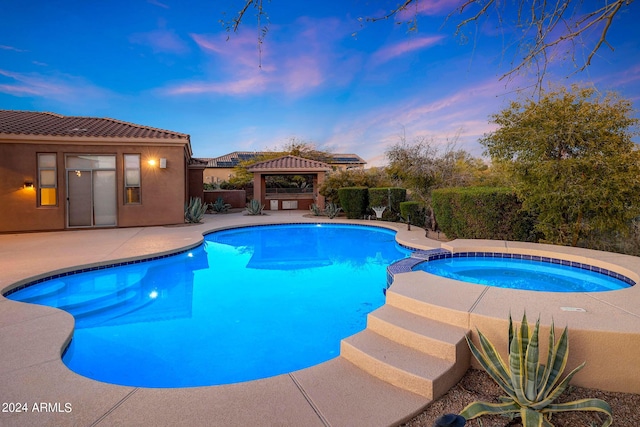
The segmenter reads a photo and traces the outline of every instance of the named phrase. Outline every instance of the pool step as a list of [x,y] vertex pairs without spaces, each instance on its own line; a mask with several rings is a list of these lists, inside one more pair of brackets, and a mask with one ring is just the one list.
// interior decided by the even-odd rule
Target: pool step
[[476,285],[470,285],[469,292],[456,296],[454,304],[450,304],[452,299],[447,286],[451,279],[436,277],[429,283],[419,286],[415,285],[424,279],[414,276],[422,273],[413,272],[404,274],[395,280],[393,284],[386,292],[386,304],[407,312],[426,318],[432,319],[445,324],[467,329],[469,324],[469,309],[475,302],[484,288]]
[[20,291],[20,301],[45,305],[47,299],[54,298],[65,289],[66,285],[63,281],[54,279],[49,282],[41,284],[38,286],[30,286]]
[[368,373],[398,387],[421,395],[430,399],[436,399],[446,392],[460,380],[470,365],[470,354],[465,337],[469,330],[404,310],[396,306],[387,304],[368,315],[367,328],[362,332],[341,341],[341,356]]
[[381,307],[368,315],[367,329],[398,343],[427,354],[441,358],[448,361],[455,362],[469,357],[470,353],[465,339],[466,329],[454,326],[432,319],[417,315],[387,304]]
[[462,369],[462,373],[458,375],[457,363],[440,358],[405,346],[382,336],[366,328],[366,330],[343,340],[341,344],[341,356],[368,373],[395,386],[423,396],[429,399],[435,399],[442,395],[457,383],[466,370],[467,366]]
[[129,291],[127,294],[101,303],[85,307],[80,310],[76,310],[70,313],[76,318],[76,328],[78,329],[90,327],[94,327],[99,325],[108,326],[109,322],[132,312],[137,311],[153,303],[153,299],[142,297],[134,291]]

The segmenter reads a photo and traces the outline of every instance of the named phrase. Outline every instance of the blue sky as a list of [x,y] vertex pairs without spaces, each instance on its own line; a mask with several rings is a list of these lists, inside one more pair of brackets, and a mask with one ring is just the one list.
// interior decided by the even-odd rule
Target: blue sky
[[[482,21],[466,44],[454,36],[457,17],[444,21],[459,0],[419,1],[418,31],[409,33],[406,26],[390,21],[364,24],[357,18],[382,15],[384,5],[393,6],[397,1],[344,0],[340,1],[297,1],[275,0],[264,2],[271,22],[260,56],[257,47],[258,29],[251,10],[239,33],[228,35],[218,20],[234,16],[242,2],[238,0],[105,0],[32,1],[5,1],[0,3],[0,109],[47,111],[68,115],[107,117],[190,134],[195,157],[214,157],[238,150],[261,150],[282,147],[291,138],[315,143],[317,147],[336,152],[357,153],[373,166],[384,164],[384,151],[404,136],[408,142],[417,137],[431,138],[440,145],[459,134],[457,146],[479,157],[483,150],[476,140],[492,128],[487,118],[516,96],[515,88],[527,85],[533,77],[519,76],[514,83],[499,79],[509,68],[513,52],[502,48],[514,40],[513,33],[499,30],[492,19]],[[601,91],[613,90],[632,100],[636,109],[640,108],[640,28],[637,24],[638,8],[634,3],[614,21],[608,39],[615,51],[603,46],[588,71],[566,78],[572,64],[559,62],[550,68],[547,82],[593,84]],[[593,42],[593,33],[585,38],[586,45]]]

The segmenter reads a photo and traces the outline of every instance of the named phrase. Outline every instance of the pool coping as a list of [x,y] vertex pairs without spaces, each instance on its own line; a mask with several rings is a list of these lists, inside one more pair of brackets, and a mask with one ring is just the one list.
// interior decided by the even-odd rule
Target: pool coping
[[[629,286],[637,285],[637,281],[632,279],[627,276],[628,272],[620,273],[620,271],[626,271],[620,266],[613,265],[612,269],[596,266],[591,263],[578,262],[567,259],[526,254],[501,252],[470,251],[466,252],[453,252],[443,249],[433,249],[431,250],[417,250],[412,253],[410,257],[392,263],[387,269],[387,286],[391,285],[396,274],[411,272],[421,264],[445,259],[449,259],[453,260],[461,258],[484,258],[507,259],[526,261],[531,261],[589,271],[613,278],[618,280]],[[595,291],[617,290],[619,289],[606,289]],[[630,275],[635,275],[632,271]]]
[[[0,296],[0,344],[4,351],[0,362],[1,402],[25,402],[29,410],[25,413],[0,413],[0,424],[5,425],[292,425],[394,425],[413,416],[429,403],[427,399],[389,385],[363,372],[340,357],[316,366],[286,375],[234,385],[175,389],[150,389],[112,385],[84,378],[68,370],[60,360],[60,354],[73,332],[73,317],[53,308],[18,303]],[[374,225],[396,230],[399,244],[419,249],[476,250],[500,249],[516,253],[554,250],[575,261],[593,260],[600,267],[616,265],[640,277],[640,265],[637,258],[599,252],[507,242],[473,241],[460,240],[444,244],[425,238],[424,231],[413,227],[410,232],[405,225],[370,221],[351,221],[310,217],[299,210],[253,217],[237,214],[207,215],[205,223],[193,226],[74,231],[0,235],[0,291],[4,294],[9,288],[49,275],[77,269],[77,264],[90,268],[120,261],[167,255],[198,246],[206,233],[219,229],[275,223],[312,223],[317,222]],[[546,323],[552,316],[557,325],[567,323],[579,338],[590,333],[598,338],[612,336],[622,339],[627,343],[621,354],[638,366],[637,346],[640,335],[640,288],[589,295],[581,294],[558,300],[554,295],[540,295],[532,302],[529,291],[496,292],[486,288],[471,306],[461,308],[456,305],[467,289],[465,284],[452,283],[445,293],[441,291],[441,283],[423,272],[399,273],[395,279],[399,286],[420,286],[429,290],[431,300],[457,314],[464,311],[469,329],[479,325],[490,336],[504,335],[502,328],[509,310],[516,316],[525,306],[530,314],[540,313]],[[601,354],[589,354],[571,343],[578,356],[591,356],[589,363],[601,367]],[[586,312],[558,311],[558,307],[588,307]],[[640,393],[640,385],[631,381],[630,387]],[[617,370],[613,380],[621,382]],[[630,383],[628,369],[624,381]],[[580,373],[573,382],[579,384]],[[66,402],[73,410],[67,411]]]

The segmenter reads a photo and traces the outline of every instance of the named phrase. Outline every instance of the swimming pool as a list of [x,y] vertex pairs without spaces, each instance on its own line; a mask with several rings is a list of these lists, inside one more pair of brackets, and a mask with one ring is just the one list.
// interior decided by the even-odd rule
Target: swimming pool
[[587,265],[572,266],[571,262],[557,259],[536,257],[511,254],[500,254],[496,256],[486,254],[474,255],[459,254],[419,263],[412,270],[420,270],[432,274],[457,280],[473,283],[505,288],[537,291],[558,292],[596,292],[616,290],[627,288],[634,284],[631,280],[617,273]]
[[73,339],[62,359],[76,373],[98,380],[123,385],[153,387],[183,387],[226,384],[268,377],[308,367],[338,356],[340,340],[365,328],[366,314],[384,304],[386,266],[394,261],[408,256],[410,252],[395,243],[395,232],[383,228],[327,224],[264,226],[230,229],[206,235],[204,244],[192,250],[160,259],[56,277],[11,293],[10,299],[58,307],[72,313],[76,321]]

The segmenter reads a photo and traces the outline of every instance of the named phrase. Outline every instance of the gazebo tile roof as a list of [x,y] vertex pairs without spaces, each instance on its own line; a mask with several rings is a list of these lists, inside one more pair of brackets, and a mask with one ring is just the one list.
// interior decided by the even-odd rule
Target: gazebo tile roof
[[[207,167],[212,168],[232,168],[238,165],[241,161],[250,160],[256,157],[268,154],[273,154],[273,152],[261,151],[236,151],[214,158],[206,158],[205,160],[208,162]],[[329,163],[334,164],[357,165],[364,165],[367,163],[361,157],[356,154],[341,154],[329,154],[330,158]],[[286,153],[282,153],[283,156]]]
[[287,155],[279,158],[264,161],[256,163],[247,169],[249,171],[276,170],[311,170],[315,171],[320,170],[327,170],[332,169],[330,165],[326,163],[318,161],[303,158],[291,155]]

